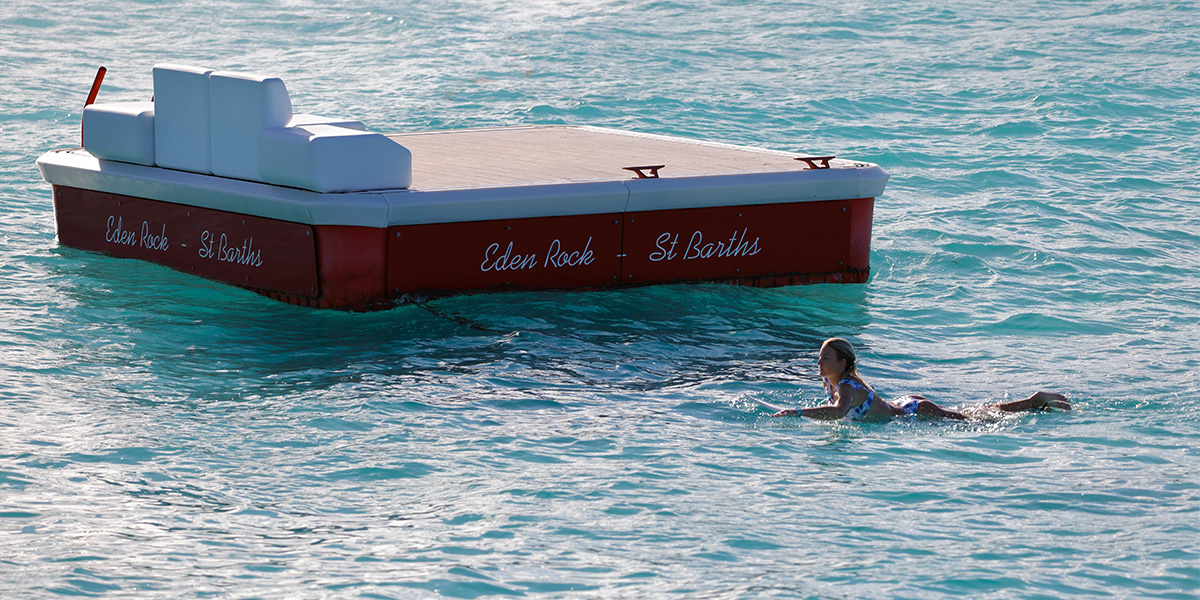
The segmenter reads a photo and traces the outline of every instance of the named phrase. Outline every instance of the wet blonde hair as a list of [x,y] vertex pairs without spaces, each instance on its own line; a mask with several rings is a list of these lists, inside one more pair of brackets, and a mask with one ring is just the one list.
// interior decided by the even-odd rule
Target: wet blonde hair
[[[864,385],[873,393],[875,393],[873,387],[857,372],[857,358],[853,347],[850,342],[842,338],[834,338],[826,339],[826,341],[822,344],[822,348],[827,346],[833,349],[839,359],[847,361],[843,377],[849,376],[853,377]],[[827,382],[825,385],[831,387],[837,382]]]
[[821,347],[831,347],[836,353],[838,358],[846,361],[845,373],[858,377],[856,362],[856,355],[852,345],[846,339],[834,337],[826,340]]

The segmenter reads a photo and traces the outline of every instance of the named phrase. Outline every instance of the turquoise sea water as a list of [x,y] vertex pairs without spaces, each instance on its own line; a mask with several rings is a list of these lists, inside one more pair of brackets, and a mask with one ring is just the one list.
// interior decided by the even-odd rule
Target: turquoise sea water
[[[0,597],[213,598],[613,598],[1196,598],[1200,591],[1200,174],[1200,6],[1191,1],[735,2],[525,2],[161,1],[40,2],[5,0],[0,18]],[[598,293],[526,293],[457,297],[370,315],[301,309],[159,267],[62,248],[55,240],[50,193],[32,163],[43,151],[77,144],[81,106],[97,65],[110,67],[100,100],[146,99],[157,61],[278,74],[288,82],[297,111],[357,117],[379,132],[552,122],[594,125],[870,160],[894,175],[877,207],[870,283],[766,289],[673,285]],[[950,405],[1012,399],[1042,388],[1070,394],[1078,410],[967,424],[907,421],[879,424],[770,419],[752,400],[809,405],[820,401],[814,362],[820,341],[837,334],[858,345],[866,376],[886,395],[917,391]]]

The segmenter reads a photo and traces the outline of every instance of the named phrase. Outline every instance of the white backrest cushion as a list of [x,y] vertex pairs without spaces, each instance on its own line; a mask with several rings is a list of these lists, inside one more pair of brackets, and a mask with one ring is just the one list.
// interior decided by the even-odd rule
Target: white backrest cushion
[[123,103],[93,104],[84,107],[82,128],[84,148],[96,158],[154,166],[155,162],[154,102],[125,102]]
[[216,175],[263,182],[258,173],[258,134],[262,129],[284,127],[292,117],[291,103],[284,82],[279,78],[219,71],[209,74],[212,173]]
[[201,173],[211,173],[210,110],[209,75],[213,71],[203,68],[169,64],[161,64],[153,66],[153,78],[155,109],[155,162],[161,167]]
[[259,172],[264,181],[273,184],[301,188],[319,192],[341,192],[409,188],[412,178],[412,155],[407,148],[381,134],[328,125],[309,125],[292,127],[269,128],[261,131],[258,140]]

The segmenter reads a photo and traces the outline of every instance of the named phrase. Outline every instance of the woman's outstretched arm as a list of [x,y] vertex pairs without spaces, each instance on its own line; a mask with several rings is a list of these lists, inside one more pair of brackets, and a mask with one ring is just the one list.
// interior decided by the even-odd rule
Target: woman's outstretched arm
[[777,412],[771,415],[775,417],[792,416],[800,416],[810,418],[826,420],[834,420],[842,418],[847,411],[840,410],[835,404],[826,404],[821,406],[798,409],[785,409]]
[[839,387],[835,402],[813,407],[798,409],[786,409],[771,415],[776,417],[789,416],[800,416],[810,418],[826,420],[835,420],[844,417],[849,411],[854,397],[855,389],[848,385],[843,385]]

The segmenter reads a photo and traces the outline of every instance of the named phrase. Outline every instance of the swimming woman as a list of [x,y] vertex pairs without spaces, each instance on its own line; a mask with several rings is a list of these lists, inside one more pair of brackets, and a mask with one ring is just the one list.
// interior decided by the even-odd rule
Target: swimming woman
[[[884,420],[903,415],[920,415],[963,420],[969,417],[963,412],[943,408],[922,396],[912,395],[899,398],[895,403],[879,398],[875,391],[857,372],[856,356],[851,343],[841,338],[830,338],[823,343],[818,356],[818,372],[822,378],[828,401],[825,405],[808,408],[779,410],[773,416],[798,416],[830,420],[847,417],[853,420]],[[1070,410],[1070,403],[1064,395],[1039,391],[1025,399],[971,408],[969,412],[973,414],[990,411],[1017,412],[1027,410],[1051,408]]]

